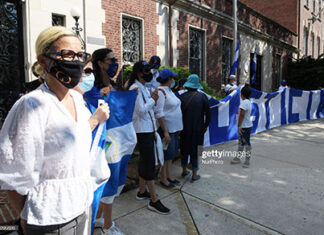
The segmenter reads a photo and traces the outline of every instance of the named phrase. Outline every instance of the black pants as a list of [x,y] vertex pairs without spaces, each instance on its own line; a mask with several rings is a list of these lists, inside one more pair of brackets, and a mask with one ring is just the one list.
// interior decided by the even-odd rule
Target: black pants
[[139,176],[143,178],[143,179],[147,181],[154,180],[155,172],[155,164],[154,143],[154,137],[155,139],[154,133],[137,133],[137,143],[140,154],[139,164],[138,168],[139,172]]

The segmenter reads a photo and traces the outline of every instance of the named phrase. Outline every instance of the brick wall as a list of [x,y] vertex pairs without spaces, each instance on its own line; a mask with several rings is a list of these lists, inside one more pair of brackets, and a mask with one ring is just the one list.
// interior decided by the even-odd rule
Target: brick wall
[[298,5],[297,0],[257,0],[259,1],[253,0],[240,0],[240,2],[244,3],[256,11],[269,18],[277,22],[291,31],[297,34],[298,32],[298,23],[297,25],[298,17]]
[[105,11],[105,22],[103,25],[103,33],[106,38],[106,46],[114,51],[115,56],[116,56],[120,62],[122,55],[121,50],[122,46],[121,44],[122,40],[121,23],[121,13],[127,14],[136,17],[142,18],[144,21],[144,54],[144,59],[149,60],[151,56],[156,54],[157,49],[157,45],[159,45],[159,41],[156,30],[158,22],[158,15],[156,12],[156,3],[151,0],[134,0],[130,1],[108,0],[102,0],[102,7]]
[[201,18],[184,12],[180,12],[179,20],[178,24],[179,36],[179,40],[177,46],[179,51],[179,55],[178,66],[183,67],[189,69],[189,32],[189,25],[205,30],[206,44],[205,46],[206,50],[205,62],[206,68],[205,70],[206,72],[207,83],[218,91],[221,87],[221,68],[222,59],[221,40],[222,36],[233,37],[232,31],[225,28],[210,21],[207,21]]

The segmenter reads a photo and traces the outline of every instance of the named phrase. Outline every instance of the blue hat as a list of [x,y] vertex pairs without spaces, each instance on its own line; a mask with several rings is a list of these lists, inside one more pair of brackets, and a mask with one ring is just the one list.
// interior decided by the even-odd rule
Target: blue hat
[[197,89],[203,89],[202,85],[201,87],[199,76],[196,74],[191,74],[188,78],[187,82],[184,85],[184,87],[188,88]]
[[162,82],[169,78],[169,77],[176,76],[179,74],[177,73],[172,72],[170,69],[164,68],[166,69],[162,69],[159,73],[159,77],[162,78],[158,80],[161,82]]

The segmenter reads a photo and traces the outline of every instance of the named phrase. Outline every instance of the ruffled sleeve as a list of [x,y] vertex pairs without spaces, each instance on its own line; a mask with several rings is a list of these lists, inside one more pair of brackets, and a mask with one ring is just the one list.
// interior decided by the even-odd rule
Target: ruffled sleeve
[[45,120],[43,120],[44,112],[44,108],[39,99],[29,95],[26,95],[16,102],[16,103],[10,111],[0,132],[0,186],[2,190],[13,190],[22,195],[28,194],[29,190],[39,182],[39,176],[43,158],[44,146],[44,126]]

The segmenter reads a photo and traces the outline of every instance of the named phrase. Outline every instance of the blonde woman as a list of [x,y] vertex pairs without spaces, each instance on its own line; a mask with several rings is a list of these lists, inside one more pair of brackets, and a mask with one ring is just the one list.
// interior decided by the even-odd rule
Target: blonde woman
[[79,83],[85,61],[89,55],[81,50],[81,43],[77,36],[72,32],[63,27],[51,27],[41,32],[36,42],[37,64],[34,71],[44,79],[44,85],[27,94],[18,100],[9,113],[0,134],[0,186],[2,190],[8,190],[9,201],[14,208],[20,213],[23,227],[26,235],[49,234],[82,234],[85,227],[85,213],[91,204],[94,187],[90,174],[90,161],[89,152],[91,144],[91,130],[95,128],[99,122],[105,121],[109,116],[109,110],[107,105],[100,106],[92,117],[84,103],[82,96],[77,92],[71,89]]

